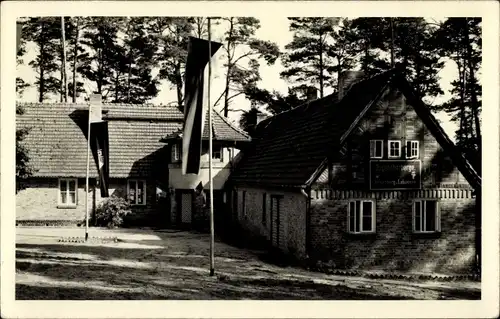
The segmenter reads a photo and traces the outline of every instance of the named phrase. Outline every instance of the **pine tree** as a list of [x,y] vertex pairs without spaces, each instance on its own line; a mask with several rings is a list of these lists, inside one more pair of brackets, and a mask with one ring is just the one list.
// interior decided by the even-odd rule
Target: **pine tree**
[[[19,41],[19,46],[18,50],[16,54],[16,65],[19,66],[24,64],[24,60],[23,58],[26,53],[26,38],[25,34],[21,32],[21,33]],[[26,82],[22,77],[16,76],[16,92],[18,97],[22,97],[24,90],[30,86],[30,83]],[[24,26],[26,22],[26,19],[21,19],[23,20],[18,20],[17,23],[21,25],[22,29],[26,29],[22,26]]]
[[339,18],[331,18],[309,17],[307,18],[288,18],[290,22],[290,31],[293,32],[293,40],[284,47],[287,51],[282,60],[285,70],[281,72],[281,76],[294,84],[293,89],[307,89],[316,86],[320,93],[320,97],[323,97],[325,88],[331,80],[331,74],[327,71],[333,67],[332,57],[327,54],[332,51],[331,44],[331,39],[334,28],[339,22]]
[[440,54],[448,57],[455,62],[458,70],[458,79],[452,82],[452,98],[446,103],[439,108],[452,115],[452,120],[458,123],[458,129],[456,133],[457,143],[464,153],[480,172],[481,168],[481,130],[480,126],[481,100],[482,89],[477,77],[481,66],[481,50],[482,46],[481,31],[481,20],[478,18],[449,18],[441,24],[440,28],[436,33],[435,39],[436,43],[441,43]]
[[226,70],[225,75],[225,89],[213,105],[217,105],[223,97],[224,107],[224,116],[227,117],[231,100],[240,95],[244,94],[255,87],[260,78],[259,68],[260,64],[259,60],[264,59],[268,65],[274,64],[280,53],[278,47],[275,43],[269,41],[265,41],[255,38],[255,33],[260,27],[260,21],[252,17],[225,17],[219,19],[228,26],[223,38],[224,48],[224,66]]
[[251,108],[255,108],[259,109],[263,108],[270,113],[274,115],[287,111],[305,102],[305,99],[299,97],[297,93],[293,90],[289,88],[288,93],[284,95],[277,91],[269,91],[269,90],[257,87],[252,87],[245,93],[246,97],[250,100],[251,104]]
[[353,34],[353,42],[358,47],[359,53],[357,60],[360,66],[360,69],[364,72],[366,76],[369,76],[389,68],[390,64],[381,56],[381,47],[383,51],[387,49],[383,43],[391,39],[386,36],[386,28],[384,19],[380,18],[358,18],[353,20],[350,26]]
[[[115,101],[120,101],[130,103],[142,103],[154,97],[158,94],[158,89],[159,81],[152,76],[152,71],[156,64],[157,38],[148,32],[148,25],[151,19],[143,17],[134,17],[127,19],[124,38],[124,48],[125,52],[124,61],[125,64],[120,63],[117,65],[125,67],[123,80],[123,84],[117,86],[115,90],[119,92],[115,98]],[[121,92],[117,89],[121,87]]]
[[77,98],[81,93],[85,93],[84,84],[79,78],[81,76],[77,71],[81,64],[80,59],[85,52],[83,46],[80,44],[82,31],[86,28],[87,17],[72,17],[66,19],[67,23],[70,27],[67,33],[68,42],[67,63],[69,65],[71,72],[71,83],[68,83],[68,95],[71,96],[72,102],[75,103]]
[[[23,128],[21,129],[16,129],[16,192],[24,187],[23,186],[22,182],[28,178],[34,173],[34,169],[30,163],[30,157],[28,149],[24,146],[22,142],[31,129],[27,128]],[[21,106],[17,105],[16,108],[16,116],[20,116],[24,114],[24,110]]]
[[36,77],[35,84],[38,90],[38,101],[42,102],[49,98],[49,94],[56,94],[60,92],[59,80],[54,76],[54,72],[60,70],[58,64],[60,52],[60,19],[52,17],[39,17],[31,18],[24,22],[22,33],[26,41],[33,41],[38,47],[36,58],[28,63],[36,72]]
[[186,17],[169,17],[167,18],[156,18],[151,25],[153,32],[157,36],[159,49],[156,54],[156,59],[160,67],[159,77],[168,81],[176,91],[177,97],[177,105],[182,111],[184,98],[183,93],[183,86],[184,82],[183,73],[185,69],[185,62],[187,57],[187,53],[189,37],[194,32],[198,32],[203,35],[203,22],[202,18],[197,18],[196,22],[200,23],[196,30],[191,19]]
[[332,31],[333,43],[328,46],[327,55],[333,59],[332,65],[327,66],[326,70],[331,74],[330,85],[333,87],[337,87],[337,82],[341,75],[345,71],[352,70],[356,64],[356,59],[360,51],[359,47],[356,44],[356,36],[352,26],[352,21],[343,17],[340,21],[339,26]]
[[117,79],[124,68],[123,62],[124,58],[124,48],[118,44],[118,32],[123,29],[124,21],[124,17],[90,17],[87,21],[87,27],[83,34],[81,42],[85,47],[85,53],[81,55],[79,59],[82,62],[76,70],[86,79],[95,83],[96,89],[94,93],[101,94],[104,100],[116,98],[117,92]]

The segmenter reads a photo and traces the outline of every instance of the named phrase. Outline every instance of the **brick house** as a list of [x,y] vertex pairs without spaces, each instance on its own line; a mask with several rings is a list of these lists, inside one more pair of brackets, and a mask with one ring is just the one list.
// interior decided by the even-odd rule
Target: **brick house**
[[[17,128],[28,128],[29,132],[23,142],[29,152],[30,164],[34,170],[34,175],[21,186],[16,196],[16,224],[21,225],[82,225],[85,217],[85,177],[86,173],[88,104],[55,103],[57,104],[27,103],[22,105],[25,113],[16,117]],[[161,227],[172,224],[170,208],[176,205],[170,202],[170,193],[175,193],[178,187],[185,189],[198,184],[202,177],[193,179],[190,185],[180,183],[181,178],[173,178],[178,172],[170,172],[170,163],[174,149],[160,140],[182,129],[184,115],[177,108],[158,106],[118,104],[102,104],[103,119],[108,121],[109,133],[110,196],[114,195],[126,198],[131,204],[133,214],[126,217],[127,224],[137,226],[157,226]],[[89,205],[92,214],[101,201],[99,188],[96,184],[97,171],[91,155],[89,182]],[[231,132],[233,126],[226,121],[214,121],[213,130]],[[223,183],[228,173],[219,181]],[[226,139],[231,139],[231,134],[227,134]]]
[[409,272],[465,273],[472,270],[480,253],[480,199],[481,177],[457,150],[423,102],[416,96],[411,86],[400,72],[395,69],[364,79],[361,72],[352,71],[344,73],[339,82],[338,92],[306,103],[293,109],[262,121],[257,127],[251,146],[245,153],[237,169],[230,178],[235,209],[234,217],[249,234],[258,235],[275,247],[300,258],[328,262],[341,269],[378,270]]
[[[209,175],[208,114],[202,136],[202,152],[200,170],[199,175],[182,175],[181,164],[182,154],[182,130],[178,130],[163,137],[161,141],[168,145],[171,155],[168,166],[169,172],[168,183],[170,190],[171,202],[170,217],[171,223],[178,226],[197,224],[207,228],[209,224]],[[250,141],[248,134],[233,125],[218,112],[214,111],[212,119],[213,126],[212,133],[213,148],[212,157],[212,170],[214,194],[214,209],[215,221],[219,229],[224,226],[229,214],[227,207],[228,202],[225,192],[225,185],[227,180],[241,156],[239,150],[245,147]],[[200,183],[203,187],[203,194],[196,193],[196,189]]]

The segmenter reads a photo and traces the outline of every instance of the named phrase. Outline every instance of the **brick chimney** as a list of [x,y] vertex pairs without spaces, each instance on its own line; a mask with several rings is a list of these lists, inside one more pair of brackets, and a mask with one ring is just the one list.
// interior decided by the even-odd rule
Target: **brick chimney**
[[315,100],[318,98],[318,90],[316,88],[312,87],[308,87],[305,91],[306,99],[306,101],[310,101]]
[[256,126],[257,125],[268,117],[267,116],[266,114],[259,111],[256,116],[257,116],[256,122]]
[[362,71],[346,71],[342,73],[341,74],[338,80],[338,98],[339,100],[343,98],[347,93],[351,86],[358,82],[364,78],[364,72]]

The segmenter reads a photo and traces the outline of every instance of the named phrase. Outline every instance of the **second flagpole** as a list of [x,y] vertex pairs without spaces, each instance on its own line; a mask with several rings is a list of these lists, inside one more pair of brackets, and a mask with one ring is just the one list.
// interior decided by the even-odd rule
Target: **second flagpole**
[[211,59],[212,55],[211,48],[211,18],[209,17],[207,18],[208,40],[208,49],[209,53],[208,70],[208,79],[207,102],[209,109],[209,162],[209,180],[210,220],[210,276],[214,276],[214,220],[213,197],[213,190],[212,167],[212,108],[210,102],[211,75]]

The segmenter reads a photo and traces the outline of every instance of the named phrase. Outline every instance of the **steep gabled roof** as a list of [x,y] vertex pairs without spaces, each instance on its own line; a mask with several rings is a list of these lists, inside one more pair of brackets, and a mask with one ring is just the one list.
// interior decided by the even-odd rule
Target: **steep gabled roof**
[[[249,135],[245,132],[232,124],[223,116],[217,111],[213,110],[212,125],[213,128],[212,135],[213,140],[222,141],[249,142],[251,139]],[[182,127],[178,130],[162,138],[162,141],[167,142],[170,140],[182,139]],[[205,141],[209,139],[208,122],[208,110],[206,115],[203,133],[202,137]]]
[[404,77],[395,68],[354,84],[344,97],[340,101],[333,95],[309,102],[275,116],[264,121],[257,126],[256,133],[251,148],[247,150],[245,155],[237,169],[229,179],[236,184],[253,185],[262,185],[280,187],[306,187],[310,185],[326,166],[328,156],[338,153],[342,144],[370,107],[375,104],[385,90],[390,84],[400,86],[404,94],[410,99],[418,114],[459,169],[475,189],[480,188],[481,179],[477,173],[451,142],[430,112],[420,99],[416,98],[410,86]]
[[246,153],[238,168],[230,178],[236,183],[255,184],[261,184],[273,186],[303,186],[328,155],[339,145],[340,138],[364,107],[375,100],[390,78],[393,72],[385,72],[354,85],[345,97],[339,102],[336,93],[304,104],[267,119],[257,126],[252,149]]
[[[28,128],[29,132],[23,142],[29,150],[30,162],[35,170],[34,176],[43,177],[84,177],[86,173],[88,104],[56,103],[50,104],[42,103],[18,103],[24,108],[24,114],[16,117],[18,128]],[[165,145],[160,142],[160,138],[175,131],[182,127],[183,115],[177,108],[140,105],[110,104],[103,104],[103,118],[108,121],[109,133],[110,177],[147,177],[155,167],[162,164],[162,149]],[[91,178],[97,176],[95,165],[91,156],[90,171]]]

